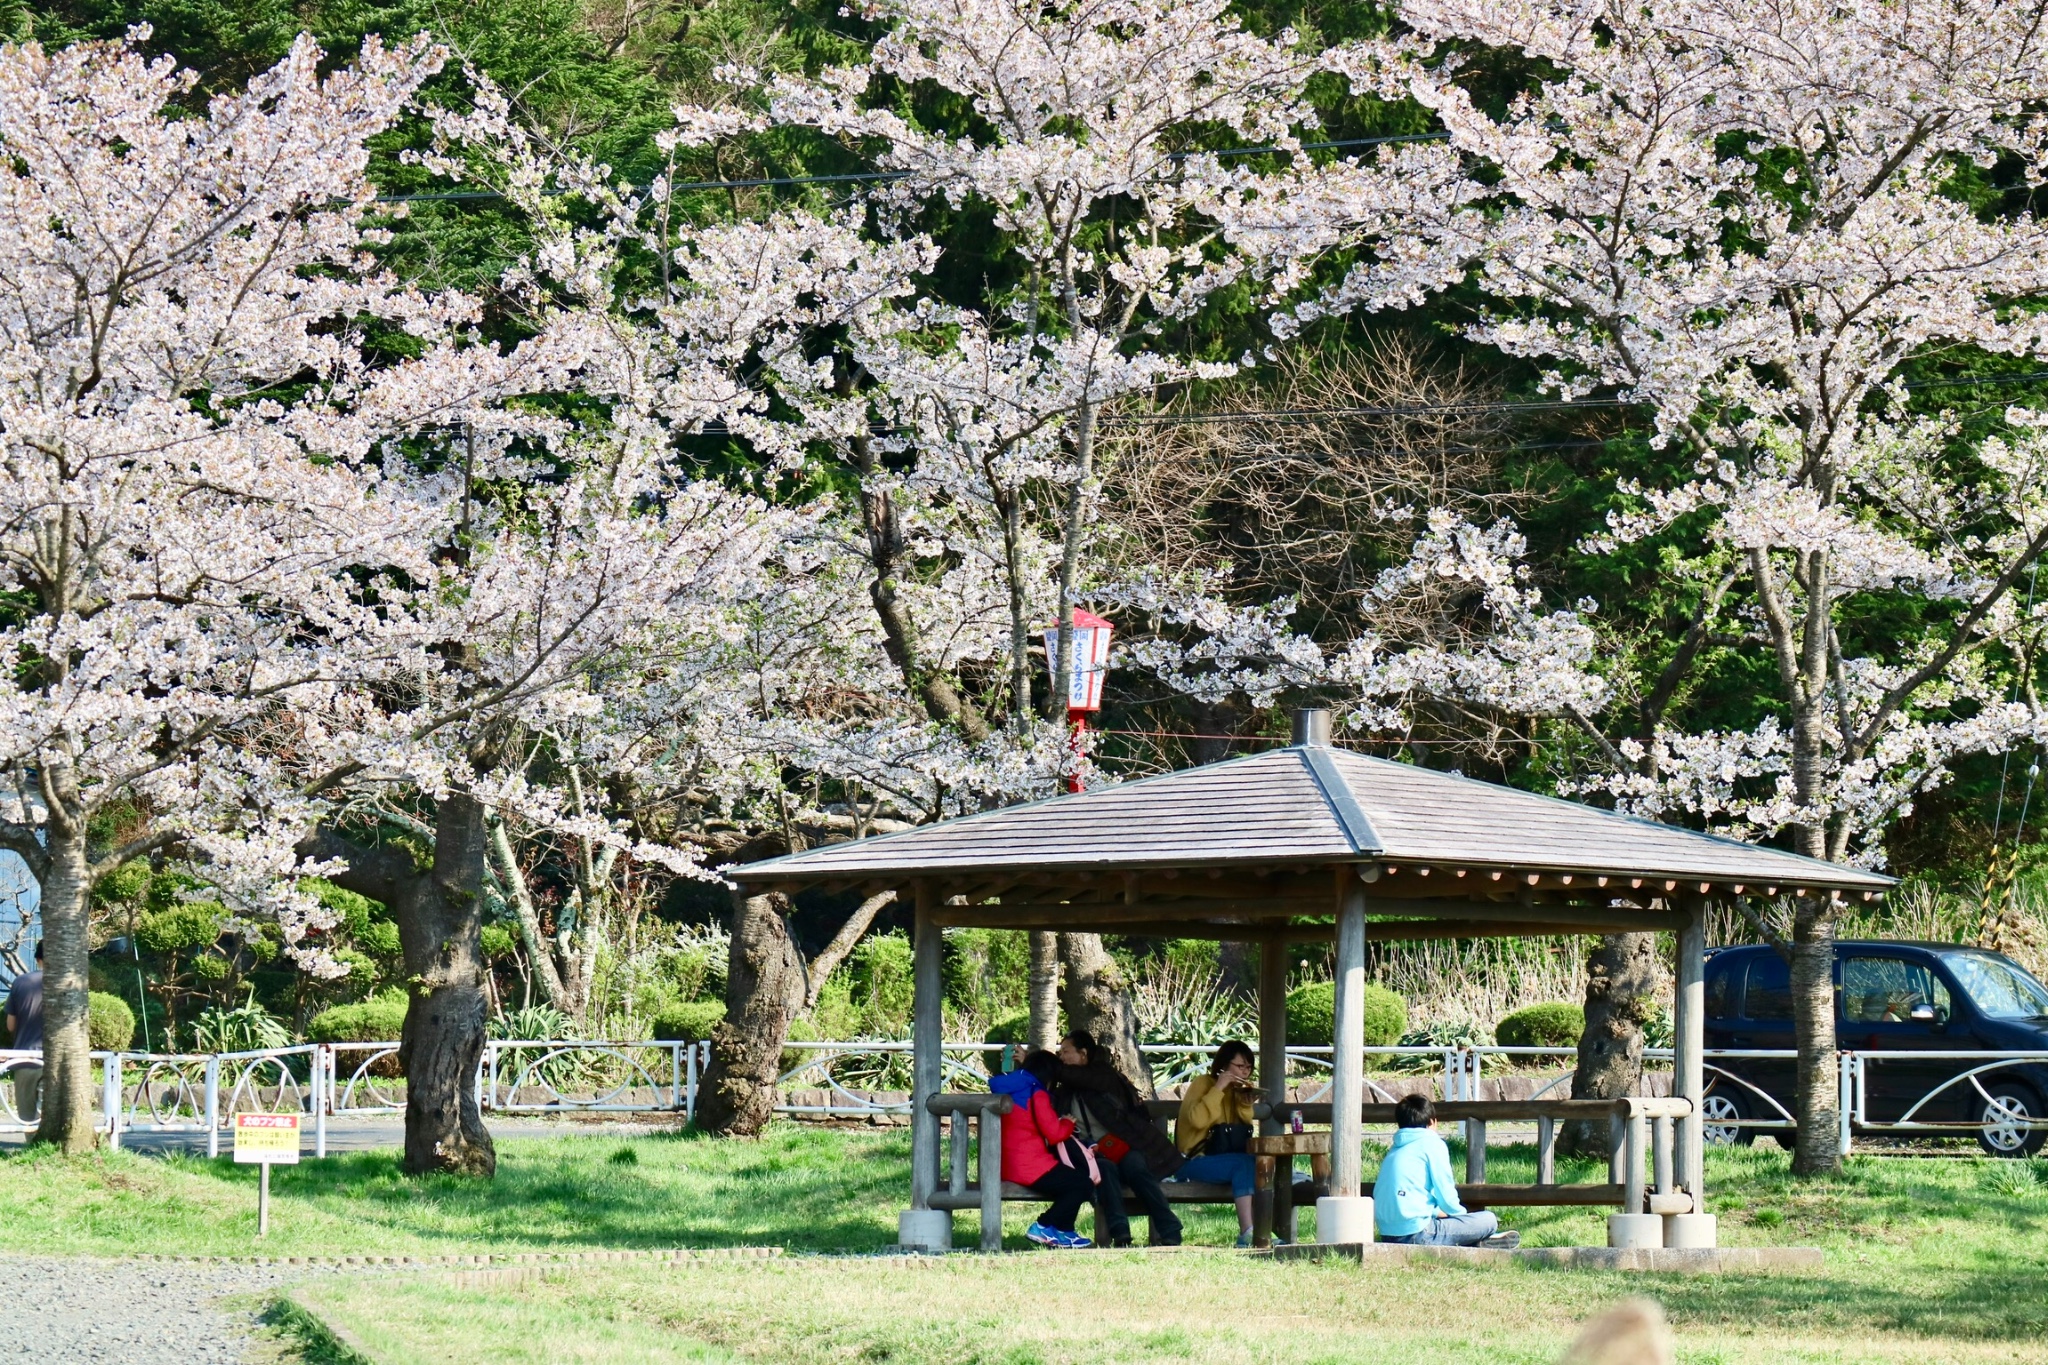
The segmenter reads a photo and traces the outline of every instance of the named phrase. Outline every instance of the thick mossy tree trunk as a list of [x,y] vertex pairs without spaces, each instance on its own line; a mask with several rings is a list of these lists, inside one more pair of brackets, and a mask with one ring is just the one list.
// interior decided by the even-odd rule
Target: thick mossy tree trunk
[[807,992],[806,971],[785,919],[790,903],[777,893],[751,896],[735,891],[727,987],[727,1016],[712,1034],[710,1063],[698,1092],[695,1121],[700,1128],[727,1136],[757,1136],[773,1113],[781,1054],[791,1019],[803,1008]]
[[1790,958],[1797,1064],[1794,1111],[1798,1122],[1794,1145],[1793,1172],[1799,1175],[1821,1175],[1839,1171],[1841,1164],[1838,1126],[1840,1097],[1833,978],[1833,907],[1820,898],[1806,897],[1796,901]]
[[1111,1055],[1116,1066],[1148,1098],[1157,1095],[1154,1079],[1140,1047],[1140,1030],[1124,974],[1097,934],[1063,933],[1059,935],[1060,954],[1065,973],[1063,999],[1070,1028],[1090,1033]]
[[312,857],[345,860],[347,868],[332,878],[337,884],[388,905],[398,925],[410,999],[398,1057],[407,1085],[404,1169],[413,1175],[438,1172],[487,1177],[495,1174],[495,1146],[481,1118],[475,1082],[486,1038],[487,1003],[480,940],[483,884],[488,835],[485,806],[471,795],[453,791],[436,803],[434,856],[428,869],[418,870],[409,851],[394,847],[362,848],[325,829],[300,848]]
[[[1581,1036],[1571,1092],[1574,1099],[1616,1099],[1635,1093],[1642,1076],[1643,1026],[1651,1011],[1656,980],[1655,936],[1647,932],[1602,936],[1589,955],[1584,1031]],[[1577,1156],[1601,1159],[1611,1156],[1612,1140],[1608,1124],[1575,1122],[1566,1124],[1559,1138],[1560,1149]]]
[[57,818],[54,811],[46,826],[47,851],[41,869],[41,915],[44,952],[44,1064],[38,1125],[32,1140],[75,1154],[93,1149],[97,1136],[91,1113],[92,1082],[88,1028],[88,912],[91,878],[84,827]]

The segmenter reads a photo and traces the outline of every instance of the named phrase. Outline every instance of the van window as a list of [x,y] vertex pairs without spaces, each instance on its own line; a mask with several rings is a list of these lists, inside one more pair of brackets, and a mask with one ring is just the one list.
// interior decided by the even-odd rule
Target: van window
[[1926,963],[1888,956],[1846,956],[1842,963],[1842,1016],[1849,1023],[1910,1023],[1914,1007],[1933,1005],[1938,1019],[1946,1020],[1951,1014],[1952,1001],[1948,988]]
[[1717,969],[1710,965],[1705,984],[1705,1014],[1708,1019],[1726,1019],[1735,1016],[1738,1003],[1737,983],[1741,980],[1740,971],[1734,966],[1723,964]]
[[1744,1007],[1745,1017],[1755,1020],[1791,1020],[1793,1016],[1788,964],[1775,953],[1763,953],[1751,959],[1748,970]]

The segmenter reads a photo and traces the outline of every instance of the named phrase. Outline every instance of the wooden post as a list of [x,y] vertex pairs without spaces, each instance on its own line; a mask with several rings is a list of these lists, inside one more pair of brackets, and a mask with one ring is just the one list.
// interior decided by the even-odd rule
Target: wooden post
[[1332,1157],[1331,1196],[1341,1198],[1357,1197],[1362,1193],[1361,1108],[1363,1097],[1363,998],[1365,967],[1365,888],[1346,867],[1337,913],[1334,1052],[1332,1091]]
[[912,1196],[910,1209],[899,1217],[899,1242],[906,1247],[938,1252],[950,1248],[952,1214],[930,1207],[941,1177],[940,1117],[930,1111],[927,1101],[942,1088],[942,1035],[941,930],[935,919],[933,894],[927,882],[919,881],[915,890],[913,948]]
[[1342,1245],[1372,1243],[1375,1235],[1372,1199],[1364,1193],[1362,1172],[1363,1016],[1366,893],[1355,868],[1339,867],[1337,880],[1335,1017],[1328,1195],[1317,1202],[1317,1238],[1321,1243]]
[[1467,1183],[1482,1184],[1486,1182],[1487,1154],[1487,1120],[1474,1119],[1466,1121],[1467,1141],[1466,1165]]
[[1703,1210],[1704,1146],[1703,1096],[1704,1082],[1705,937],[1706,901],[1702,898],[1689,898],[1686,904],[1686,924],[1678,936],[1675,984],[1673,1094],[1692,1101],[1692,1113],[1678,1120],[1676,1178],[1682,1187],[1694,1196],[1696,1210]]
[[1710,1248],[1717,1244],[1716,1218],[1708,1212],[1704,1191],[1704,1048],[1706,917],[1708,902],[1696,896],[1684,903],[1685,921],[1677,941],[1674,1025],[1674,1096],[1690,1101],[1690,1112],[1677,1119],[1673,1179],[1691,1198],[1691,1212],[1664,1218],[1664,1245],[1676,1248]]
[[[1259,1064],[1262,1087],[1270,1111],[1260,1128],[1265,1135],[1278,1134],[1286,1130],[1287,1080],[1286,1036],[1287,1030],[1286,986],[1288,945],[1284,937],[1270,934],[1260,941],[1259,988]],[[1296,1238],[1291,1197],[1282,1199],[1276,1192],[1271,1228],[1290,1243]],[[1293,1178],[1293,1157],[1276,1157],[1275,1190],[1291,1189]]]
[[1001,1137],[1002,1115],[993,1107],[985,1107],[979,1115],[978,1177],[981,1190],[980,1250],[984,1252],[1001,1252],[1003,1236],[1001,1185]]
[[267,1237],[270,1205],[270,1180],[271,1162],[267,1161],[259,1162],[259,1217],[257,1234],[259,1238]]
[[1287,1103],[1286,1056],[1287,1008],[1286,1004],[1287,942],[1278,935],[1265,937],[1260,943],[1259,992],[1259,1064],[1264,1094],[1271,1111],[1261,1130],[1268,1135],[1277,1134],[1285,1128],[1285,1107]]
[[1556,1181],[1556,1121],[1553,1117],[1546,1116],[1538,1118],[1538,1152],[1537,1185],[1554,1185]]

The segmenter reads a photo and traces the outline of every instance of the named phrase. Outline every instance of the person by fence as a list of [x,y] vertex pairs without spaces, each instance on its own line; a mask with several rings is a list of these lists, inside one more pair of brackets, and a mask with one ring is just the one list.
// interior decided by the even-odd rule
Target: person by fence
[[[39,941],[34,950],[35,970],[17,975],[9,991],[6,1012],[12,1038],[10,1046],[16,1050],[41,1052],[44,1044],[42,945]],[[24,1061],[16,1064],[12,1071],[17,1115],[23,1123],[36,1123],[39,1113],[40,1087],[44,1069],[41,1064]]]

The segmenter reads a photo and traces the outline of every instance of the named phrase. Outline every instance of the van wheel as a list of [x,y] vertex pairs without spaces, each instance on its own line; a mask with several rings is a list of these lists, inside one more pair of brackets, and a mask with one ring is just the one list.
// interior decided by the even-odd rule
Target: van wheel
[[1740,1121],[1749,1117],[1746,1106],[1739,1097],[1729,1092],[1715,1091],[1707,1094],[1702,1100],[1701,1109],[1705,1141],[1711,1145],[1753,1145],[1757,1136],[1757,1130],[1740,1126]]
[[2026,1158],[2038,1152],[2048,1140],[2048,1114],[2031,1088],[2015,1082],[2006,1081],[1985,1086],[1989,1099],[1980,1103],[1978,1141],[1985,1152],[1998,1157]]

